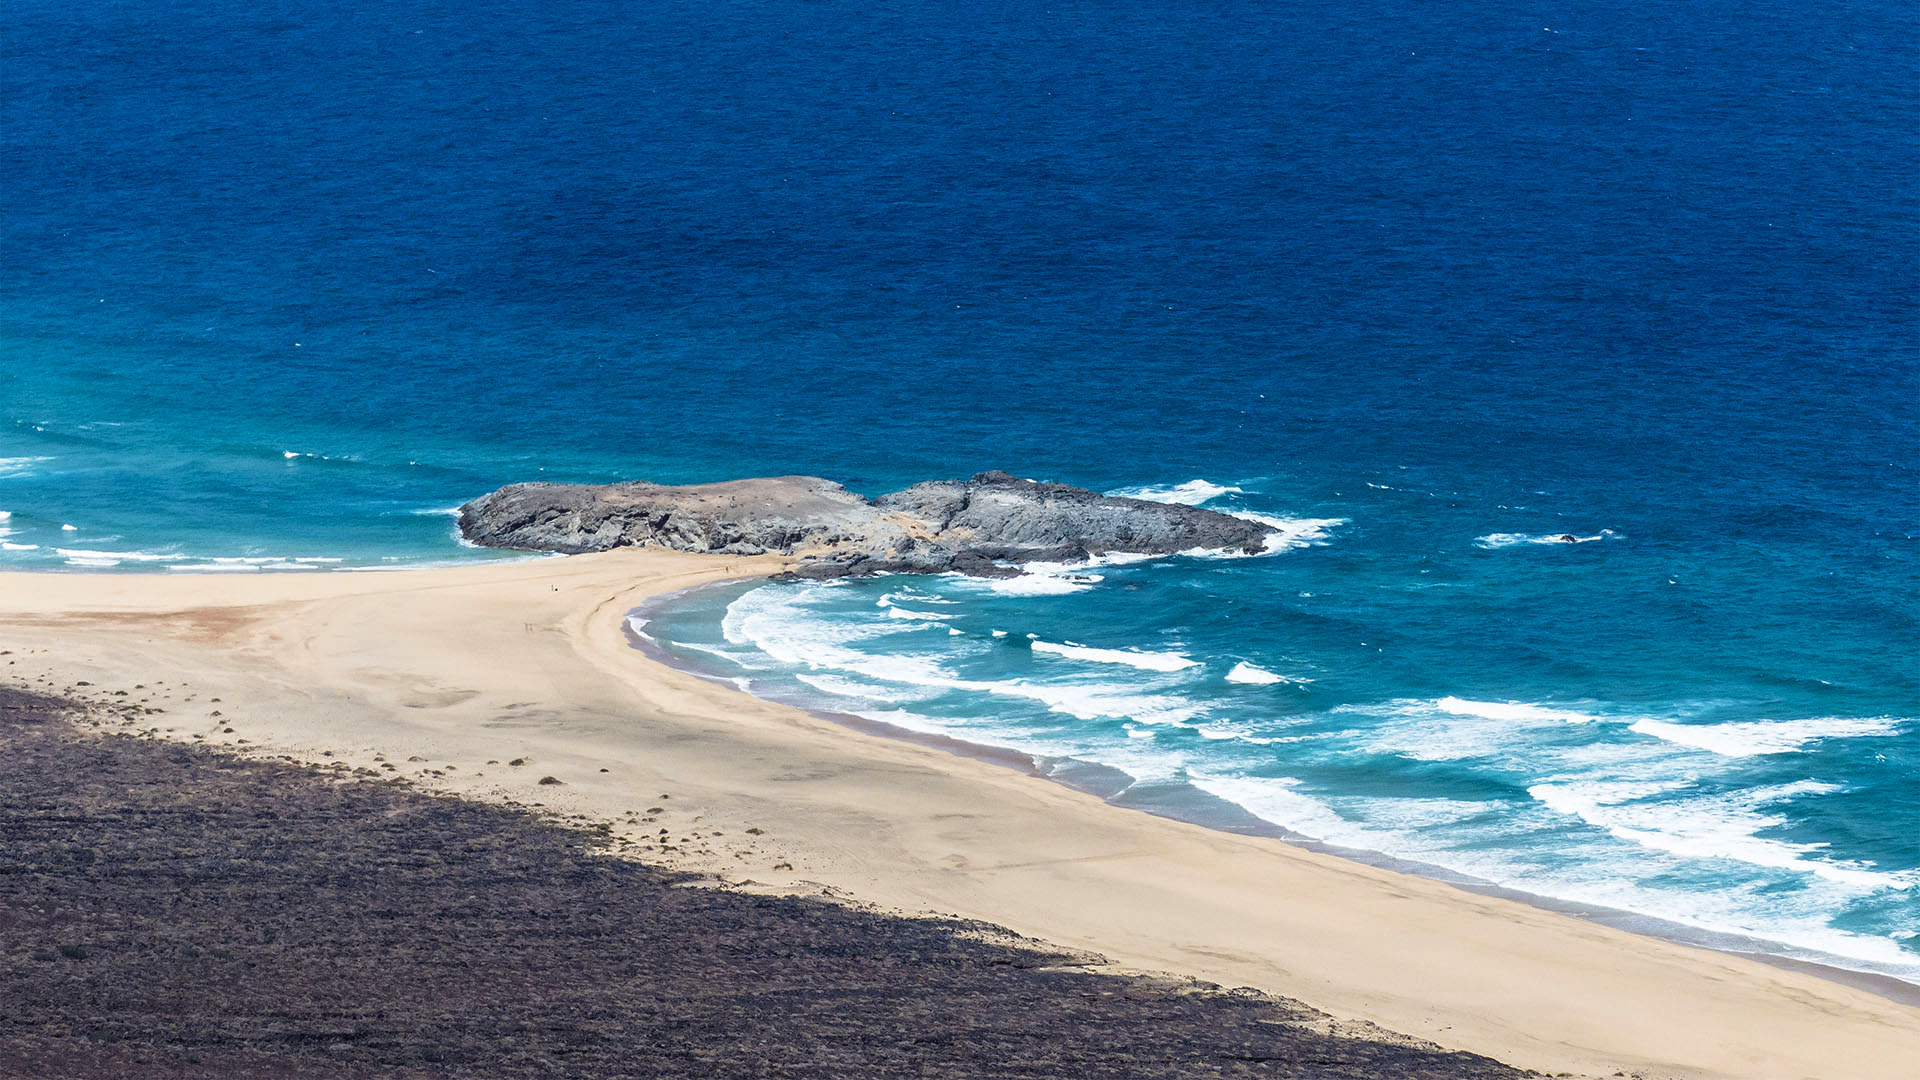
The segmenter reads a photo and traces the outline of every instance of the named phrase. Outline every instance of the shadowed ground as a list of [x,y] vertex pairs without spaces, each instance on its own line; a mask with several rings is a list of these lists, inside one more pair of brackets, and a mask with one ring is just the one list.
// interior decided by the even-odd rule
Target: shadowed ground
[[1089,972],[1085,960],[979,925],[878,914],[807,899],[763,897],[690,884],[669,872],[595,853],[596,833],[552,824],[524,811],[420,794],[398,786],[74,727],[60,702],[0,688],[0,1076],[63,1077],[1074,1077],[1506,1078],[1523,1075],[1482,1057],[1333,1032],[1326,1018],[1296,1003],[1174,982]]

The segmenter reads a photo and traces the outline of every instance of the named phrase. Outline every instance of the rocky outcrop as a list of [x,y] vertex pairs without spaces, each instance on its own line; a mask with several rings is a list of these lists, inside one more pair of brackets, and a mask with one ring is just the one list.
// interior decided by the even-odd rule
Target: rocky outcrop
[[872,501],[820,477],[786,476],[679,487],[639,482],[607,485],[512,484],[462,506],[458,526],[466,540],[485,546],[578,553],[628,546],[660,546],[684,551],[748,555],[777,554],[798,557],[795,576],[822,578],[885,572],[926,573],[957,571],[978,576],[1012,576],[1026,562],[1070,562],[1110,553],[1167,554],[1196,549],[1260,552],[1274,529],[1261,523],[1193,507],[1106,496],[1068,485],[1019,479],[1003,472],[987,472],[965,480],[926,482]]

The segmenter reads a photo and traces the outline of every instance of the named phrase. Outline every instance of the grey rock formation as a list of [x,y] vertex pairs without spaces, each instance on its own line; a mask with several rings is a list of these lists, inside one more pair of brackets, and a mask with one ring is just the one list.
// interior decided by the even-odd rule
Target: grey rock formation
[[957,571],[977,576],[1010,576],[1026,562],[1069,562],[1110,553],[1166,554],[1195,549],[1260,552],[1273,529],[1265,524],[1193,507],[1111,497],[1062,484],[1025,480],[990,471],[965,480],[927,482],[871,501],[823,478],[792,476],[675,487],[641,482],[608,485],[512,484],[462,506],[458,526],[469,542],[488,546],[576,553],[653,544],[681,551],[750,555],[770,553],[800,557],[794,576],[824,578],[885,572],[926,573]]

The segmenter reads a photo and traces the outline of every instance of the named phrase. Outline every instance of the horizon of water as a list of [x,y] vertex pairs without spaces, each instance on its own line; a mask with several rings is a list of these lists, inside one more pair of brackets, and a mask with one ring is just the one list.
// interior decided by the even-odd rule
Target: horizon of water
[[1284,521],[1291,541],[1263,558],[1120,561],[993,583],[941,578],[730,587],[694,595],[644,626],[676,660],[821,708],[1032,753],[1126,805],[1273,828],[1447,873],[1750,940],[1779,953],[1920,982],[1920,184],[1920,15],[1908,6],[1712,2],[1669,8],[1123,2],[1026,8],[664,3],[629,12],[580,3],[188,3],[100,8],[24,0],[12,6],[0,106],[0,569],[274,573],[417,566],[518,556],[461,545],[451,511],[503,483],[821,474],[867,494],[992,469]]

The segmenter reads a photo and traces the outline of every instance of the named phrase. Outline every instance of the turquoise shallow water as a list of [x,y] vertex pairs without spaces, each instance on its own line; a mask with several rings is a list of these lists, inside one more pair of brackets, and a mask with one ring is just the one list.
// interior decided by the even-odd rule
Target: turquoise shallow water
[[42,570],[313,572],[507,557],[459,545],[448,510],[502,482],[821,473],[867,493],[992,468],[1287,520],[1297,541],[1266,557],[1091,566],[996,587],[943,578],[705,592],[647,627],[687,662],[811,704],[1030,751],[1130,804],[1282,829],[1544,894],[1761,939],[1769,949],[1920,979],[1920,313],[1912,286],[1920,260],[1920,106],[1910,5],[1709,4],[1633,12],[1570,6],[1114,3],[1031,9],[671,3],[611,14],[594,4],[195,4],[102,8],[23,1],[12,6],[0,138],[0,567]]
[[[1053,775],[1127,805],[1227,828],[1270,828],[1453,878],[1648,918],[1624,924],[1730,947],[1779,953],[1914,980],[1917,868],[1910,769],[1916,722],[1898,694],[1851,693],[1842,684],[1757,670],[1707,683],[1703,670],[1738,668],[1740,649],[1699,639],[1659,638],[1659,611],[1684,614],[1697,599],[1621,530],[1602,530],[1575,544],[1513,534],[1454,535],[1416,559],[1385,559],[1360,547],[1368,530],[1356,519],[1294,519],[1298,547],[1252,560],[1197,556],[1064,568],[994,583],[951,577],[717,587],[638,615],[633,626],[689,668],[798,705],[1032,754]],[[1623,579],[1639,581],[1641,611],[1568,631],[1569,611],[1592,611]],[[1249,491],[1213,500],[1223,507],[1272,504]],[[1201,484],[1155,490],[1192,497]]]

